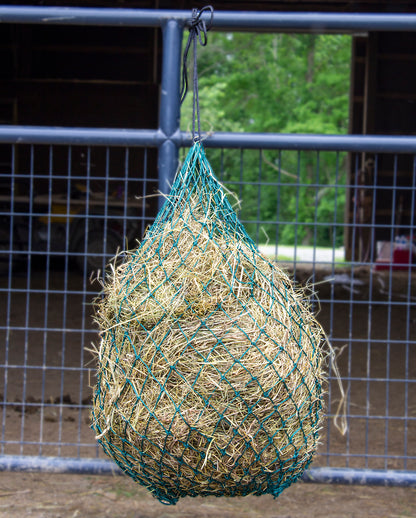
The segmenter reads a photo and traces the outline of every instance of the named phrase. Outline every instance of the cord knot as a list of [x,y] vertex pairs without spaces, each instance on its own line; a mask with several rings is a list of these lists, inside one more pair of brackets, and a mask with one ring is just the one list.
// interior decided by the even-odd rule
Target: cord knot
[[[208,5],[199,10],[195,8],[192,11],[192,16],[189,22],[189,29],[190,33],[195,35],[199,39],[201,46],[206,46],[207,42],[207,31],[211,29],[213,20],[214,11],[212,6]],[[202,18],[202,14],[207,11],[211,12],[210,13],[210,17],[208,23]]]
[[[197,61],[196,53],[197,43],[198,39],[202,47],[207,45],[207,31],[211,29],[213,22],[214,10],[212,6],[208,5],[199,10],[196,8],[192,9],[192,15],[190,19],[187,23],[189,30],[189,34],[183,56],[182,80],[182,84],[180,96],[180,103],[182,104],[188,92],[188,77],[187,65],[188,55],[191,45],[193,45],[194,62],[193,63],[193,92],[194,96],[193,101],[193,139],[195,142],[199,141],[201,136],[199,107],[198,88]],[[202,16],[204,12],[209,12],[210,16],[207,23]],[[197,131],[195,125],[195,117],[197,120]]]

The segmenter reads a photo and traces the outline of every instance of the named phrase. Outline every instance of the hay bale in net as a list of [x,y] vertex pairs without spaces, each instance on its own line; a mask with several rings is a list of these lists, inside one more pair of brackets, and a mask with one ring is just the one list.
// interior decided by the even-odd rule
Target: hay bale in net
[[137,250],[126,253],[124,263],[113,268],[106,280],[101,298],[96,301],[96,319],[101,331],[97,380],[94,396],[92,425],[104,450],[127,473],[165,503],[175,503],[179,497],[203,495],[228,496],[271,493],[275,496],[301,476],[315,452],[321,415],[323,373],[322,330],[310,311],[302,291],[295,291],[285,273],[264,258],[244,230],[207,162],[201,143],[192,147],[160,214]]

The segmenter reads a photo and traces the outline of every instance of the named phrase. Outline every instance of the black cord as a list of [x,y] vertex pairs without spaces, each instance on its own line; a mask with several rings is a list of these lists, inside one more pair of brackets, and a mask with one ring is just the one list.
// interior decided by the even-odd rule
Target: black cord
[[[200,120],[199,101],[199,90],[197,68],[197,39],[202,46],[207,46],[207,32],[212,27],[214,10],[212,6],[204,6],[201,10],[194,8],[192,11],[192,16],[189,22],[189,34],[183,57],[182,80],[182,85],[180,97],[181,104],[183,103],[188,91],[188,77],[187,61],[190,48],[192,43],[193,51],[193,116],[192,135],[195,142],[200,140],[201,136]],[[208,24],[202,18],[202,14],[207,11],[211,12]],[[198,125],[197,129],[198,133],[196,135],[195,118]]]

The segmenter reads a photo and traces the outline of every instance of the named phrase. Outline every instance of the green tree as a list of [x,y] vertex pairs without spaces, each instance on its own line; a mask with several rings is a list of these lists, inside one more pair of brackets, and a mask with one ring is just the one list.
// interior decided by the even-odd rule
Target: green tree
[[[343,134],[347,132],[350,61],[350,37],[342,35],[218,33],[210,33],[207,47],[198,49],[198,64],[200,91],[201,122],[203,130],[209,132],[224,131]],[[345,157],[334,153],[254,151],[246,152],[209,150],[209,158],[215,169],[243,201],[240,216],[246,223],[247,229],[254,237],[262,240],[259,227],[249,221],[262,220],[262,226],[272,242],[276,239],[283,243],[316,243],[322,245],[342,244],[342,235],[333,235],[328,226],[314,224],[342,221],[345,189],[334,189],[335,182],[345,182]],[[192,122],[192,98],[189,94],[182,109],[182,130],[189,130]],[[285,223],[276,228],[278,221]]]

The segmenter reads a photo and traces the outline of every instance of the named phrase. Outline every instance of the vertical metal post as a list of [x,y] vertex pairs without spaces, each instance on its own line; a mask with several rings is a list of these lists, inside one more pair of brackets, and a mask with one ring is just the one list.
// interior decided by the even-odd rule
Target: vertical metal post
[[[175,132],[179,130],[180,112],[180,73],[183,24],[179,21],[174,19],[170,19],[162,26],[163,42],[163,51],[160,106],[159,123],[160,130],[167,136],[166,140],[159,146],[158,165],[159,191],[163,193],[168,193],[177,169],[178,161],[178,148],[170,138]],[[160,199],[160,206],[164,200],[162,196]]]

